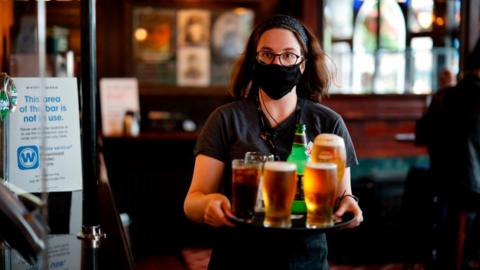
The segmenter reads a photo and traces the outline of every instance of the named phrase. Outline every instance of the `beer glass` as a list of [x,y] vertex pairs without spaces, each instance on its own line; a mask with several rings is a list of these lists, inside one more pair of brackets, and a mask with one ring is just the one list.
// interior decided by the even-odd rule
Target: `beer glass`
[[305,200],[307,207],[307,215],[306,228],[322,228],[332,226],[334,225],[333,213],[335,204],[335,193],[337,182],[337,164],[333,163],[323,163],[325,162],[315,163],[310,162],[306,164],[304,172],[304,190]]
[[232,211],[235,216],[247,222],[252,222],[254,214],[254,209],[256,202],[261,172],[261,167],[259,162],[247,162],[243,159],[234,159],[232,162]]
[[271,162],[266,162],[263,171],[263,188],[262,188],[265,205],[265,217],[263,225],[267,227],[291,228],[291,215],[290,217],[292,203],[295,195],[297,184],[296,169],[296,165],[297,164],[283,161],[275,161]]
[[343,178],[346,166],[346,155],[345,144],[343,138],[337,135],[333,134],[322,133],[316,136],[314,140],[314,145],[311,156],[311,161],[315,163],[322,162],[329,162],[337,164],[337,176],[338,180],[337,187],[335,192],[336,196],[336,199],[341,197],[344,193],[346,184]]
[[[261,175],[264,174],[263,173],[263,166],[265,162],[270,161],[274,161],[274,157],[273,154],[261,152],[246,152],[245,155],[245,160],[247,163],[250,162],[260,162],[262,171]],[[255,212],[258,213],[264,212],[265,210],[262,192],[262,185],[263,181],[261,176],[259,185],[256,204],[255,205]]]

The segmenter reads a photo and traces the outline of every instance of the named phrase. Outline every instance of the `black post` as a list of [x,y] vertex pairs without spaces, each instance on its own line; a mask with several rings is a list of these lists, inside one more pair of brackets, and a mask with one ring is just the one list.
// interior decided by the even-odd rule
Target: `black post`
[[82,111],[82,151],[84,199],[83,206],[83,225],[90,226],[98,225],[98,216],[96,204],[97,198],[96,194],[97,190],[98,171],[97,164],[97,154],[96,99],[97,94],[96,71],[96,23],[95,0],[86,0],[81,2],[81,89]]
[[97,98],[96,39],[96,0],[82,0],[81,3],[81,100],[82,122],[82,153],[83,175],[83,226],[82,231],[77,237],[82,240],[82,269],[94,270],[98,269],[98,253],[101,240],[104,236],[101,231],[97,206],[97,183],[98,179],[97,152],[97,124],[96,119],[97,115],[96,106]]

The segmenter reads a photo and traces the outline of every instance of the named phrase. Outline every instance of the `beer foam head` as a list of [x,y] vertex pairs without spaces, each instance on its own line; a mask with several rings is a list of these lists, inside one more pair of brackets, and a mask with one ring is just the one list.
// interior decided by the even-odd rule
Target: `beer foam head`
[[266,162],[264,166],[264,169],[274,171],[296,171],[296,164],[294,163],[282,161],[268,161],[270,162]]
[[314,140],[314,144],[319,144],[327,146],[333,146],[331,147],[338,146],[344,146],[345,144],[343,138],[335,134],[327,133],[322,133],[318,135],[317,135]]
[[337,169],[337,165],[336,163],[326,162],[308,162],[306,165],[306,167],[309,167],[315,169],[331,170],[335,170]]

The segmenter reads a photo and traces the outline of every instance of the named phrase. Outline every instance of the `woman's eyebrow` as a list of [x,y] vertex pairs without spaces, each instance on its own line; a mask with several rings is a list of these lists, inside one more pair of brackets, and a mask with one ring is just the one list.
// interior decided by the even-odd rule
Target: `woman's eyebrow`
[[[290,52],[296,52],[299,50],[295,50],[297,49],[290,47],[288,47],[281,50],[283,52],[287,51]],[[264,46],[259,49],[261,50],[268,50],[273,52],[274,51],[271,47],[265,46]]]

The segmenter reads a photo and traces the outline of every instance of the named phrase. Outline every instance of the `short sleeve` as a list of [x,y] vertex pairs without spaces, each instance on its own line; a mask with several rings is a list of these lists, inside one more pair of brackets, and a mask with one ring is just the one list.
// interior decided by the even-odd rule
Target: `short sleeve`
[[342,117],[338,116],[334,129],[334,133],[340,136],[344,139],[347,156],[347,167],[351,167],[358,164],[358,160],[356,154],[353,143],[345,123]]
[[226,162],[228,158],[228,149],[227,145],[228,140],[228,136],[227,132],[228,130],[226,118],[224,114],[220,108],[217,108],[208,118],[200,133],[196,144],[194,150],[194,156],[201,154],[203,154],[221,161]]

